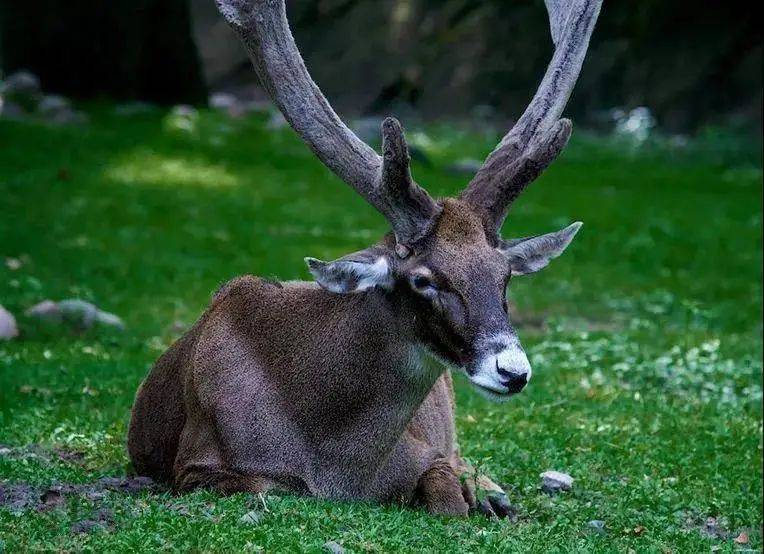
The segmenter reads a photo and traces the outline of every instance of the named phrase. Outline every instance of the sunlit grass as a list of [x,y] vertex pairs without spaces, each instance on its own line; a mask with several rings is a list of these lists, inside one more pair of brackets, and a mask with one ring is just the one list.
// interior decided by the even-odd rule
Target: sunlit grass
[[139,150],[129,154],[122,159],[111,162],[104,172],[104,180],[114,182],[123,185],[130,185],[135,184],[152,186],[195,187],[215,188],[220,187],[234,187],[240,185],[240,179],[225,168],[207,161],[189,158],[161,156],[155,152],[150,152]]

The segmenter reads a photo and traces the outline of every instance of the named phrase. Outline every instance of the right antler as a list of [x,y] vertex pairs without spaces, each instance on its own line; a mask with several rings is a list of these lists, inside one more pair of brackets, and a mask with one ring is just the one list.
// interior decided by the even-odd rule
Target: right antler
[[494,236],[500,230],[509,206],[529,184],[539,176],[564,148],[571,134],[572,126],[568,119],[559,119],[577,80],[603,0],[545,0],[555,52],[537,92],[521,117],[486,160],[460,197],[481,214],[487,236]]
[[[284,0],[215,0],[220,12],[242,40],[263,85],[286,119],[324,164],[351,186],[388,219],[400,246],[407,247],[426,235],[433,226],[441,209],[429,195],[413,181],[410,174],[408,149],[401,126],[395,119],[387,118],[382,125],[383,158],[362,141],[341,121],[310,76],[295,43],[288,24]],[[399,249],[399,253],[406,255],[408,248]]]

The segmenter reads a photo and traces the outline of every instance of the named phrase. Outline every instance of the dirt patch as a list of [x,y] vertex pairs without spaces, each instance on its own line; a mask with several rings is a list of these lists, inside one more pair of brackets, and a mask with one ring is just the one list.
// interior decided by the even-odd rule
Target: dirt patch
[[157,492],[161,489],[151,478],[138,476],[121,478],[111,477],[104,477],[92,483],[81,484],[55,483],[48,487],[33,486],[26,483],[12,483],[0,482],[0,507],[6,508],[17,513],[27,510],[46,511],[53,510],[64,506],[68,497],[79,496],[92,501],[100,501],[110,492],[126,494],[135,494],[145,491]]
[[37,460],[48,463],[60,461],[66,463],[83,464],[85,460],[85,453],[81,451],[62,447],[47,448],[37,444],[32,444],[21,447],[14,447],[0,444],[0,457],[12,460]]

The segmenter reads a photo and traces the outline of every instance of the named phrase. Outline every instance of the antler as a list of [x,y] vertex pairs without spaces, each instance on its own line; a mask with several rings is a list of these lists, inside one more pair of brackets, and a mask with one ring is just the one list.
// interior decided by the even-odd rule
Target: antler
[[566,146],[573,127],[568,119],[559,119],[577,80],[603,0],[545,0],[550,22],[551,34],[555,50],[544,77],[535,95],[523,114],[486,160],[461,196],[482,215],[487,236],[492,236],[500,230],[509,206],[530,183],[537,178]]
[[430,231],[441,209],[431,197],[410,178],[408,149],[400,123],[390,118],[385,120],[382,127],[384,159],[360,139],[341,121],[309,74],[292,36],[288,23],[284,0],[216,0],[218,9],[243,42],[264,87],[290,124],[325,165],[352,187],[388,219],[400,245],[410,245]]

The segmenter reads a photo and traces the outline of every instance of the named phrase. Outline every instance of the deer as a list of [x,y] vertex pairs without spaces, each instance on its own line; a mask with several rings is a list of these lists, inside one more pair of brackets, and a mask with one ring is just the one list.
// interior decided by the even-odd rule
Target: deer
[[556,232],[507,240],[499,235],[510,205],[558,156],[571,137],[571,121],[560,117],[579,75],[602,0],[545,0],[555,51],[531,102],[458,197],[434,199],[412,179],[408,146],[400,122],[390,117],[381,123],[382,155],[360,140],[340,119],[308,73],[289,27],[284,0],[216,0],[219,10],[243,42],[262,85],[289,123],[324,165],[381,213],[391,230],[372,246],[332,261],[304,258],[315,281],[274,281],[249,275],[238,277],[221,286],[198,321],[157,360],[138,390],[131,414],[127,445],[134,471],[169,484],[180,493],[202,487],[224,494],[280,491],[342,501],[361,501],[419,506],[436,515],[463,516],[476,512],[506,517],[510,509],[504,490],[461,457],[456,437],[453,373],[463,373],[475,388],[496,401],[522,392],[531,378],[532,368],[509,317],[506,291],[512,278],[539,271],[566,249],[582,225],[578,221]]

